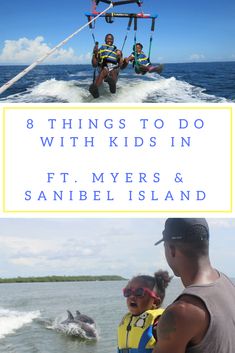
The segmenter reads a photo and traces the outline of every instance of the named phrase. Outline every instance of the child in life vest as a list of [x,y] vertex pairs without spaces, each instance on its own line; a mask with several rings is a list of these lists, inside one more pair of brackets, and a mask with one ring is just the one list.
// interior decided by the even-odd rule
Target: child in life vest
[[155,276],[139,275],[131,279],[123,290],[123,294],[126,299],[127,306],[129,311],[123,318],[118,328],[118,353],[151,353],[157,341],[156,332],[156,327],[160,317],[164,310],[161,306],[165,296],[165,290],[171,280],[172,277],[170,277],[167,271],[162,271],[160,270],[153,275]]
[[159,74],[163,71],[163,66],[164,65],[160,64],[157,66],[152,65],[149,60],[149,59],[146,55],[142,50],[144,46],[140,43],[136,43],[133,47],[133,51],[131,55],[123,60],[123,62],[121,66],[121,69],[125,69],[129,62],[133,62],[133,65],[137,74],[141,74],[143,75],[147,73],[148,72],[150,73],[155,72]]

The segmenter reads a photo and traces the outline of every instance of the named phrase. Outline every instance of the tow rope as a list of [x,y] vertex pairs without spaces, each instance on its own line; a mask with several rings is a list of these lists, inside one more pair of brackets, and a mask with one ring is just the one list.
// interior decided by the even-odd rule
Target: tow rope
[[98,18],[108,11],[109,9],[113,7],[113,3],[111,2],[109,6],[104,10],[92,19],[87,23],[78,29],[69,36],[66,38],[53,48],[47,53],[40,58],[39,58],[33,63],[26,68],[2,86],[0,88],[0,95],[20,79],[24,76],[35,67],[42,62],[49,56],[55,52],[58,49],[65,44],[72,38],[86,27],[88,26]]

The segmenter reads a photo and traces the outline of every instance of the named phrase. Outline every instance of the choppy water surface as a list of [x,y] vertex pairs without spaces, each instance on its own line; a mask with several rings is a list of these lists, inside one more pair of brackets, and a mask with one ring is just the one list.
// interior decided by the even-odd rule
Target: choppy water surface
[[[103,85],[100,90],[101,95],[98,99],[94,100],[90,94],[88,88],[93,78],[93,70],[91,65],[42,65],[35,68],[6,91],[0,97],[0,102],[29,103],[46,103],[53,102],[76,103],[112,102],[129,103],[139,103],[143,102],[156,103],[221,103],[235,101],[235,62],[222,62],[218,63],[166,64],[162,75],[154,74],[139,75],[135,74],[131,66],[121,72],[117,86],[117,93],[113,95],[109,92],[107,84]],[[22,66],[0,66],[0,86],[12,78],[25,68]]]
[[[125,299],[122,296],[122,289],[125,285],[127,281],[108,282],[89,282],[55,283],[0,284],[0,353],[65,353],[116,353],[116,334],[117,326],[126,311]],[[90,316],[95,320],[98,333],[98,340],[81,340],[76,335],[72,335],[71,329],[61,329],[60,323],[67,318],[67,308],[73,313],[78,310]],[[181,290],[181,285],[179,281],[173,281],[168,290],[165,305],[173,300]]]

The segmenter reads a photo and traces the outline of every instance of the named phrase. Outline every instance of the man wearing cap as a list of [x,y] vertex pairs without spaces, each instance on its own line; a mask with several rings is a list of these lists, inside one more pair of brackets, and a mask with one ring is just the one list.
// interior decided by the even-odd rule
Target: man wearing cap
[[235,286],[226,276],[215,269],[211,266],[209,256],[209,228],[205,219],[195,218],[170,218],[166,220],[162,239],[158,241],[155,246],[164,241],[165,255],[168,263],[176,276],[180,277],[185,288],[181,295],[170,305],[167,308],[162,316],[157,329],[158,341],[154,353],[235,353]]

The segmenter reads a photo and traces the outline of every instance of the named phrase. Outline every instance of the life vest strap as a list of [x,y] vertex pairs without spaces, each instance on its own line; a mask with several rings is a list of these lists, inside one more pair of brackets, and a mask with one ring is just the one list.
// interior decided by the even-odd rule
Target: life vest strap
[[152,352],[152,348],[124,348],[122,349],[118,349],[117,352],[120,353],[150,353]]

